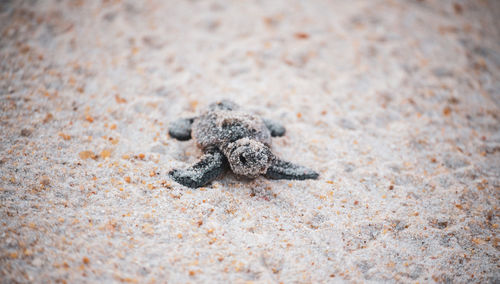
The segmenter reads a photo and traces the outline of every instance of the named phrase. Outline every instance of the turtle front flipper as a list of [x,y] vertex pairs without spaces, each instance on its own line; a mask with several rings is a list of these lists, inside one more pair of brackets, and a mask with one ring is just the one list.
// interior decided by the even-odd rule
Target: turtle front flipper
[[206,151],[199,161],[190,167],[186,169],[175,169],[169,172],[169,176],[178,183],[188,187],[195,188],[200,187],[208,183],[216,178],[228,168],[228,164],[226,159],[222,152],[217,149],[212,149],[207,151]]
[[174,138],[178,140],[183,141],[190,140],[191,138],[191,129],[195,118],[183,118],[175,121],[170,124],[169,129],[169,135]]
[[285,179],[296,180],[315,179],[319,177],[319,174],[313,170],[293,163],[276,158],[272,163],[268,169],[265,175],[268,179]]
[[281,124],[280,123],[270,119],[263,119],[263,121],[265,125],[269,130],[271,132],[271,136],[274,137],[280,137],[284,135],[286,131],[285,127]]

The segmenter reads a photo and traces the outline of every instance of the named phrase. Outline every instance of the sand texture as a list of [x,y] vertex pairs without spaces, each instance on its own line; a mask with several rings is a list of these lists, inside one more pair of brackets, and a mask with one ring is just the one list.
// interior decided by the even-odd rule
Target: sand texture
[[[396,0],[335,1],[309,0],[174,1],[94,0],[57,1],[53,0],[3,0],[0,5],[0,283],[105,283],[122,282],[145,283],[258,283],[403,282],[498,283],[500,279],[500,1]],[[202,154],[193,140],[182,142],[168,137],[168,124],[179,118],[197,116],[206,106],[218,99],[230,99],[257,115],[284,123],[287,135],[272,139],[272,152],[284,159],[318,171],[320,179],[301,181],[246,179],[228,173],[201,189],[190,189],[173,182],[166,173],[193,164]]]

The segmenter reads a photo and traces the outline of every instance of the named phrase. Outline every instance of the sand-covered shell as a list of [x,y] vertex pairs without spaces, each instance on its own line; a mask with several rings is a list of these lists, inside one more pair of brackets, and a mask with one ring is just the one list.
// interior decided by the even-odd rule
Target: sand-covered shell
[[271,146],[271,133],[259,116],[234,110],[209,110],[194,121],[192,129],[192,136],[198,145],[202,150],[215,146],[221,148],[230,143],[243,138],[248,138],[260,142],[269,147]]

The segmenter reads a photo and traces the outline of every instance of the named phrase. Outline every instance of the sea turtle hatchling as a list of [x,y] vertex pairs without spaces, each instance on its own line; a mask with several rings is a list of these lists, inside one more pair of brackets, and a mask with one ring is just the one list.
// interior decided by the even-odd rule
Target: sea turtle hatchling
[[172,179],[185,186],[193,188],[200,187],[215,179],[229,167],[237,175],[253,178],[262,175],[270,179],[293,179],[298,180],[315,179],[320,175],[311,169],[282,160],[274,155],[271,151],[271,137],[284,136],[285,128],[280,124],[268,119],[263,119],[258,116],[239,111],[239,106],[227,99],[211,104],[203,114],[197,117],[178,119],[169,125],[169,135],[177,140],[184,141],[193,138],[204,154],[198,162],[186,169],[174,169],[168,174]]

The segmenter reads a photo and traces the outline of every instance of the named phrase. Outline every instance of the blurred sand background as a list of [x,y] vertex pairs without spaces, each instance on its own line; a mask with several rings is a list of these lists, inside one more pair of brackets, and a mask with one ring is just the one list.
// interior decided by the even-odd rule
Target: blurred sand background
[[[500,1],[430,1],[260,1],[158,1],[39,1],[0,1],[0,278],[2,283],[25,282],[109,283],[114,282],[160,283],[213,282],[240,283],[379,282],[467,282],[498,283],[500,279],[499,257],[500,133]],[[272,181],[261,178],[251,181],[228,174],[202,189],[186,189],[167,178],[168,171],[194,163],[200,154],[193,141],[179,142],[167,137],[168,122],[180,117],[194,115],[214,100],[228,97],[258,114],[281,121],[288,129],[285,137],[273,139],[273,151],[285,159],[319,170],[321,177],[314,181]]]

